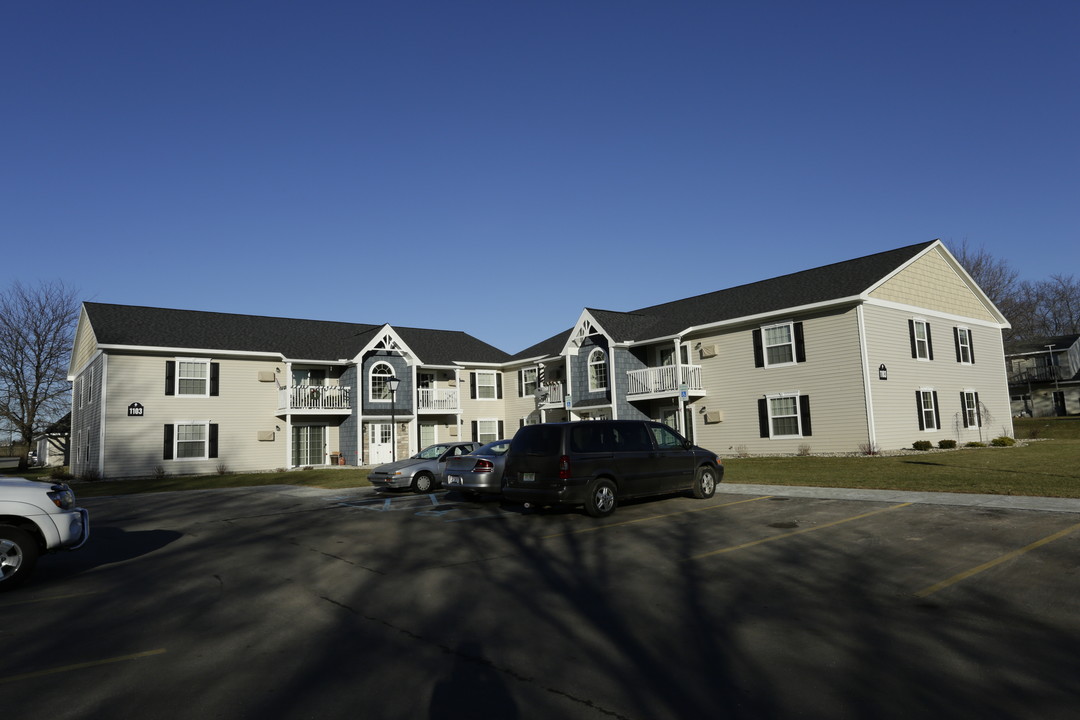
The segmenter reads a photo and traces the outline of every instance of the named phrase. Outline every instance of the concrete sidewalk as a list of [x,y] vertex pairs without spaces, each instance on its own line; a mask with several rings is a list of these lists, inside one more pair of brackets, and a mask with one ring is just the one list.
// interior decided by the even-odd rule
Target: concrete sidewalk
[[892,490],[872,490],[771,485],[739,484],[722,482],[717,487],[717,492],[724,493],[763,495],[782,497],[802,497],[883,502],[907,502],[930,504],[1075,513],[1080,514],[1080,499],[1021,496],[993,495],[935,492],[912,492]]

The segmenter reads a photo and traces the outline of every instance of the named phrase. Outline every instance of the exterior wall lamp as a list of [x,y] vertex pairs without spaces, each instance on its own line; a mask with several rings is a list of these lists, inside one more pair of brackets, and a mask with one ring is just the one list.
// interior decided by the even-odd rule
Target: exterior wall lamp
[[880,364],[878,371],[878,376],[880,380],[888,380],[888,372],[885,364]]

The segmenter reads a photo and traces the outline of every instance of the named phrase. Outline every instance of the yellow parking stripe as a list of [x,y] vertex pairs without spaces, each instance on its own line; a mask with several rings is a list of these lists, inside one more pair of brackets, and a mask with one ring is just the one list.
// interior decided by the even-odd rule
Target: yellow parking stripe
[[0,678],[0,685],[35,678],[110,664],[138,659],[166,653],[166,649],[156,649],[128,655],[60,667],[56,668]]
[[763,496],[702,507],[681,511],[614,523],[567,532],[543,536],[539,539],[543,540],[572,535],[592,532],[659,519],[731,506],[766,499],[774,496]]
[[873,516],[882,513],[912,505],[912,502],[907,502],[855,516],[830,522],[812,527],[805,528],[786,533],[757,540],[692,556],[687,559],[694,560],[744,549],[763,544],[843,524],[849,522]]
[[943,589],[998,565],[1018,557],[1042,546],[1059,539],[1079,529],[1080,529],[1080,522],[1070,527],[1018,549],[956,575],[948,579],[930,586],[915,593],[915,597],[924,598]]

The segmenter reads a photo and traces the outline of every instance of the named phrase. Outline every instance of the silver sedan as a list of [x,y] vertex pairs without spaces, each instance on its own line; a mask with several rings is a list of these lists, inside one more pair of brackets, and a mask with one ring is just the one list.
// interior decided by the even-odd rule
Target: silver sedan
[[467,495],[497,494],[501,492],[505,456],[510,444],[510,439],[503,439],[486,444],[470,454],[450,459],[445,468],[446,477],[445,484],[448,489],[456,489]]

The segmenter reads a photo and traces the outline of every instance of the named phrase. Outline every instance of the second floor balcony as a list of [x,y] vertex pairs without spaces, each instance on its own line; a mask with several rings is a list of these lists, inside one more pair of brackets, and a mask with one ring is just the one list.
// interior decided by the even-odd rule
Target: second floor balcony
[[699,394],[703,392],[703,388],[701,380],[701,367],[693,365],[668,365],[664,366],[644,368],[636,370],[628,371],[628,386],[627,393],[628,397],[647,395],[666,396],[677,394],[681,391],[681,386],[685,385],[689,393]]
[[1054,365],[1045,365],[1019,369],[1009,374],[1007,383],[1014,385],[1033,383],[1051,382],[1069,379],[1071,375],[1065,367]]
[[351,388],[337,385],[295,385],[279,389],[279,411],[293,413],[346,413],[351,412]]
[[423,413],[455,412],[460,410],[460,391],[456,388],[419,388],[417,392],[417,411]]

